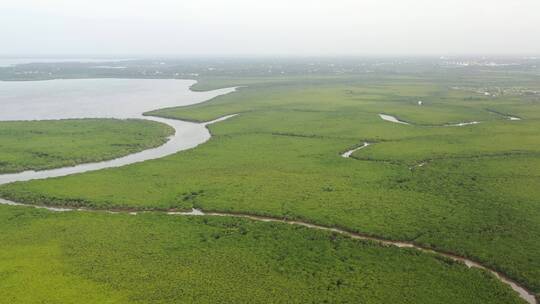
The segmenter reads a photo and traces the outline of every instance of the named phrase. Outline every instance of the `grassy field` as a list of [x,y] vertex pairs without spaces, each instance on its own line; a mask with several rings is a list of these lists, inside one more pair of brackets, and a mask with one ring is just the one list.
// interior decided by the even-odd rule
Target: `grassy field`
[[174,133],[173,129],[163,124],[144,120],[92,119],[80,119],[76,120],[22,121],[8,122],[0,122],[0,174],[28,170],[43,170],[111,159],[161,145]]
[[211,217],[183,217],[154,214],[129,215],[100,213],[52,213],[41,210],[0,206],[0,285],[2,292],[1,303],[277,303],[521,303],[517,296],[493,277],[480,270],[472,270],[461,264],[412,250],[405,250],[394,247],[383,247],[370,242],[357,241],[333,234],[285,224],[261,223],[248,220]]
[[[210,126],[213,138],[202,146],[165,158],[119,168],[54,179],[11,184],[0,187],[0,196],[28,203],[106,208],[147,209],[202,209],[265,215],[303,220],[397,240],[406,240],[472,258],[501,271],[540,294],[540,166],[539,101],[529,97],[503,96],[495,98],[451,87],[467,84],[471,86],[504,85],[509,78],[498,75],[484,74],[459,77],[424,78],[417,76],[366,77],[279,78],[217,79],[199,83],[196,89],[249,84],[237,92],[194,106],[158,110],[148,114],[172,118],[206,121],[226,114],[241,113],[232,119]],[[372,293],[376,298],[344,297],[359,302],[408,302],[402,289],[393,294],[394,286]],[[287,233],[289,226],[272,237],[299,238],[275,243],[294,245],[299,254],[305,255],[305,236]],[[422,281],[425,276],[444,277],[433,265],[412,273],[412,282]],[[355,153],[351,159],[342,158],[339,154],[365,142],[375,143]],[[392,114],[412,124],[402,125],[380,120],[378,113]],[[445,124],[481,120],[479,125],[445,128]],[[153,228],[164,224],[159,216],[147,216]],[[451,303],[468,298],[461,294],[435,303]],[[422,303],[425,290],[411,297],[410,302]],[[260,233],[267,233],[268,225],[243,223],[260,227]],[[231,264],[232,274],[248,270]],[[130,247],[139,249],[139,238],[134,236]],[[509,121],[504,114],[522,117],[521,121]],[[291,263],[282,267],[290,274],[296,271]],[[391,271],[377,278],[392,280]],[[234,252],[239,257],[249,258],[248,252]],[[479,298],[468,302],[492,302],[487,298]],[[218,226],[229,220],[208,220]],[[244,290],[266,285],[254,280],[255,285]],[[234,246],[244,248],[245,243],[237,240]],[[320,295],[309,290],[303,296]],[[301,298],[305,303],[320,298]],[[476,284],[465,283],[462,288],[471,288]],[[420,162],[428,162],[423,167],[413,167]],[[399,265],[405,267],[411,263],[402,261]],[[410,254],[395,249],[395,254]],[[224,279],[219,284],[234,284]],[[363,249],[353,254],[367,254]],[[230,285],[222,285],[227,290],[233,290]],[[195,251],[200,246],[192,244]],[[282,286],[274,282],[270,286]]]

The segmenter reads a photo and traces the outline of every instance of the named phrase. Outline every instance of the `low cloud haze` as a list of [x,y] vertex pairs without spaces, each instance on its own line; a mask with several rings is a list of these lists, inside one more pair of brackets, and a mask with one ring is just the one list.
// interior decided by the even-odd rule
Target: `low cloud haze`
[[247,55],[444,55],[467,54],[540,54],[540,0],[350,0],[274,0],[270,1],[236,0],[221,1],[215,0],[106,0],[83,1],[79,0],[3,0],[0,4],[0,30],[1,44],[0,55],[15,55],[90,54],[95,55]]

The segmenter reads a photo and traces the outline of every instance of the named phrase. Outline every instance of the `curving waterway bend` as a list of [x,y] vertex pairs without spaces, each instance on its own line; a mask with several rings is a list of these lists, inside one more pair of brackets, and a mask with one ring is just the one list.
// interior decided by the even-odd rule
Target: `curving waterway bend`
[[[42,171],[28,171],[17,173],[0,175],[0,185],[13,182],[62,176],[121,166],[163,157],[184,150],[192,148],[208,140],[211,136],[207,128],[209,124],[225,120],[236,115],[228,115],[206,123],[195,123],[149,116],[141,116],[144,112],[159,108],[199,103],[217,96],[233,92],[237,88],[230,88],[201,93],[197,98],[193,98],[194,92],[186,102],[178,104],[174,99],[166,98],[156,103],[148,93],[153,90],[158,82],[150,80],[112,80],[114,87],[98,88],[93,100],[86,97],[71,99],[69,104],[58,103],[53,93],[56,92],[58,83],[76,82],[62,94],[62,96],[77,97],[77,89],[81,86],[87,90],[88,82],[99,83],[105,80],[91,79],[89,80],[58,80],[38,82],[13,82],[5,88],[6,84],[0,81],[0,103],[4,109],[13,109],[0,113],[0,120],[24,120],[103,117],[147,119],[169,125],[175,129],[175,134],[162,146],[111,160]],[[237,217],[266,222],[278,222],[302,226],[309,228],[334,232],[356,239],[375,241],[381,244],[414,249],[435,254],[461,262],[468,266],[486,270],[502,282],[508,285],[530,304],[538,304],[532,292],[500,273],[473,260],[420,246],[411,242],[394,241],[336,228],[299,221],[237,213],[210,212],[194,209],[189,212],[170,211],[166,214],[188,216],[214,216]],[[40,208],[55,212],[77,211],[88,212],[101,212],[84,208],[69,208],[32,205],[15,202],[0,198],[0,204]],[[162,82],[158,85],[165,85],[160,92],[164,91],[176,94],[180,80],[170,80],[165,83]],[[371,145],[365,141],[362,145],[340,155],[347,159],[356,151]],[[383,119],[396,123],[410,124],[387,114],[378,114]],[[127,97],[118,92],[118,85],[122,89],[136,88],[140,91],[135,96],[130,90]],[[105,212],[138,214],[132,211],[101,210]],[[19,98],[30,99],[32,104],[21,105]],[[146,99],[146,102],[131,104],[133,98]],[[188,88],[196,82],[186,81],[184,88]],[[37,90],[28,83],[37,84]],[[116,94],[112,94],[106,89],[113,90]],[[54,84],[51,92],[50,83]],[[31,108],[33,112],[24,111]],[[99,95],[104,91],[107,95]],[[82,92],[88,95],[88,90]]]
[[0,175],[0,185],[13,182],[58,177],[115,167],[119,167],[148,160],[160,158],[195,147],[209,140],[211,136],[207,128],[208,125],[222,121],[232,117],[237,114],[224,116],[209,122],[199,123],[149,116],[142,116],[144,112],[150,111],[158,108],[189,105],[203,102],[218,96],[234,92],[237,88],[228,88],[205,92],[193,92],[189,88],[197,82],[189,80],[155,80],[133,79],[82,79],[78,80],[56,80],[33,82],[0,82],[0,104],[3,110],[0,114],[0,121],[95,118],[144,119],[166,124],[172,127],[175,132],[164,145],[110,160],[53,169],[36,171],[31,170],[22,172]]
[[194,123],[177,120],[148,116],[140,117],[142,118],[166,124],[174,128],[175,134],[170,137],[166,143],[158,147],[145,150],[110,160],[91,163],[85,163],[69,167],[65,167],[54,169],[36,171],[32,170],[9,174],[0,175],[0,185],[20,181],[27,181],[35,179],[43,179],[64,176],[110,168],[119,167],[145,161],[164,157],[185,150],[193,148],[209,140],[211,136],[207,128],[208,125],[222,121],[237,115],[238,114],[232,114],[204,123]]

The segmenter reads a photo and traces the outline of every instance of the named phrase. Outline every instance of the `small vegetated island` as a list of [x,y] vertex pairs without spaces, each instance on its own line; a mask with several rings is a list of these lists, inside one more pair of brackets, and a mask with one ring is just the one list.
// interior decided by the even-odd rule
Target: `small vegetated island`
[[[538,71],[531,68],[472,67],[433,71],[432,65],[420,62],[398,67],[379,70],[343,72],[340,65],[312,76],[313,65],[306,63],[306,70],[285,70],[261,76],[261,67],[238,71],[233,64],[210,70],[176,62],[170,64],[186,73],[197,73],[200,82],[191,89],[200,91],[240,85],[239,91],[195,105],[152,110],[147,115],[200,122],[238,113],[234,118],[209,126],[212,138],[203,145],[167,157],[121,167],[50,179],[0,185],[1,198],[32,205],[83,208],[87,211],[60,213],[20,206],[0,205],[0,289],[5,303],[75,302],[88,303],[532,303],[540,291],[540,104]],[[316,224],[383,239],[410,242],[437,252],[383,245],[374,241],[352,239],[343,234],[294,225],[223,216],[188,216],[175,214],[194,208],[234,215],[242,214]],[[476,261],[523,286],[533,298],[518,294],[490,272],[464,265],[435,252],[449,253]],[[43,122],[0,123],[0,134],[13,134]],[[158,144],[168,132],[154,123],[144,134]],[[108,155],[110,140],[95,141],[93,155]],[[72,64],[64,73],[100,77],[83,65],[75,72]],[[21,143],[18,149],[44,151],[51,147],[29,140],[27,147]],[[113,72],[136,78],[136,63],[125,62],[126,69]],[[57,126],[53,126],[39,140],[60,141]],[[30,153],[20,158],[17,167],[35,166]],[[68,122],[76,132],[84,133],[83,121]],[[54,148],[70,156],[75,144]],[[133,139],[128,130],[118,130],[119,140]],[[408,124],[383,120],[379,114],[391,115]],[[165,63],[163,77],[172,69]],[[0,77],[9,78],[9,71],[0,72]],[[230,69],[226,76],[216,72]],[[0,153],[7,153],[2,142]]]
[[0,174],[18,172],[29,170],[42,170],[77,165],[75,164],[94,162],[112,159],[162,145],[175,132],[172,128],[164,124],[145,120],[95,119],[67,119],[65,120],[28,121],[0,121]]

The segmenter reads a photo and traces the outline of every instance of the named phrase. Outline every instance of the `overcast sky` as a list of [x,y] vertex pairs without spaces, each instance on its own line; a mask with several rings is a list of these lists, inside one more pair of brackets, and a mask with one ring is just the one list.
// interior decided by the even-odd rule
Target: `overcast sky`
[[442,55],[467,54],[540,54],[540,0],[237,0],[0,0],[0,54],[19,55],[82,54],[111,55],[119,54],[140,55],[379,55],[419,54]]

